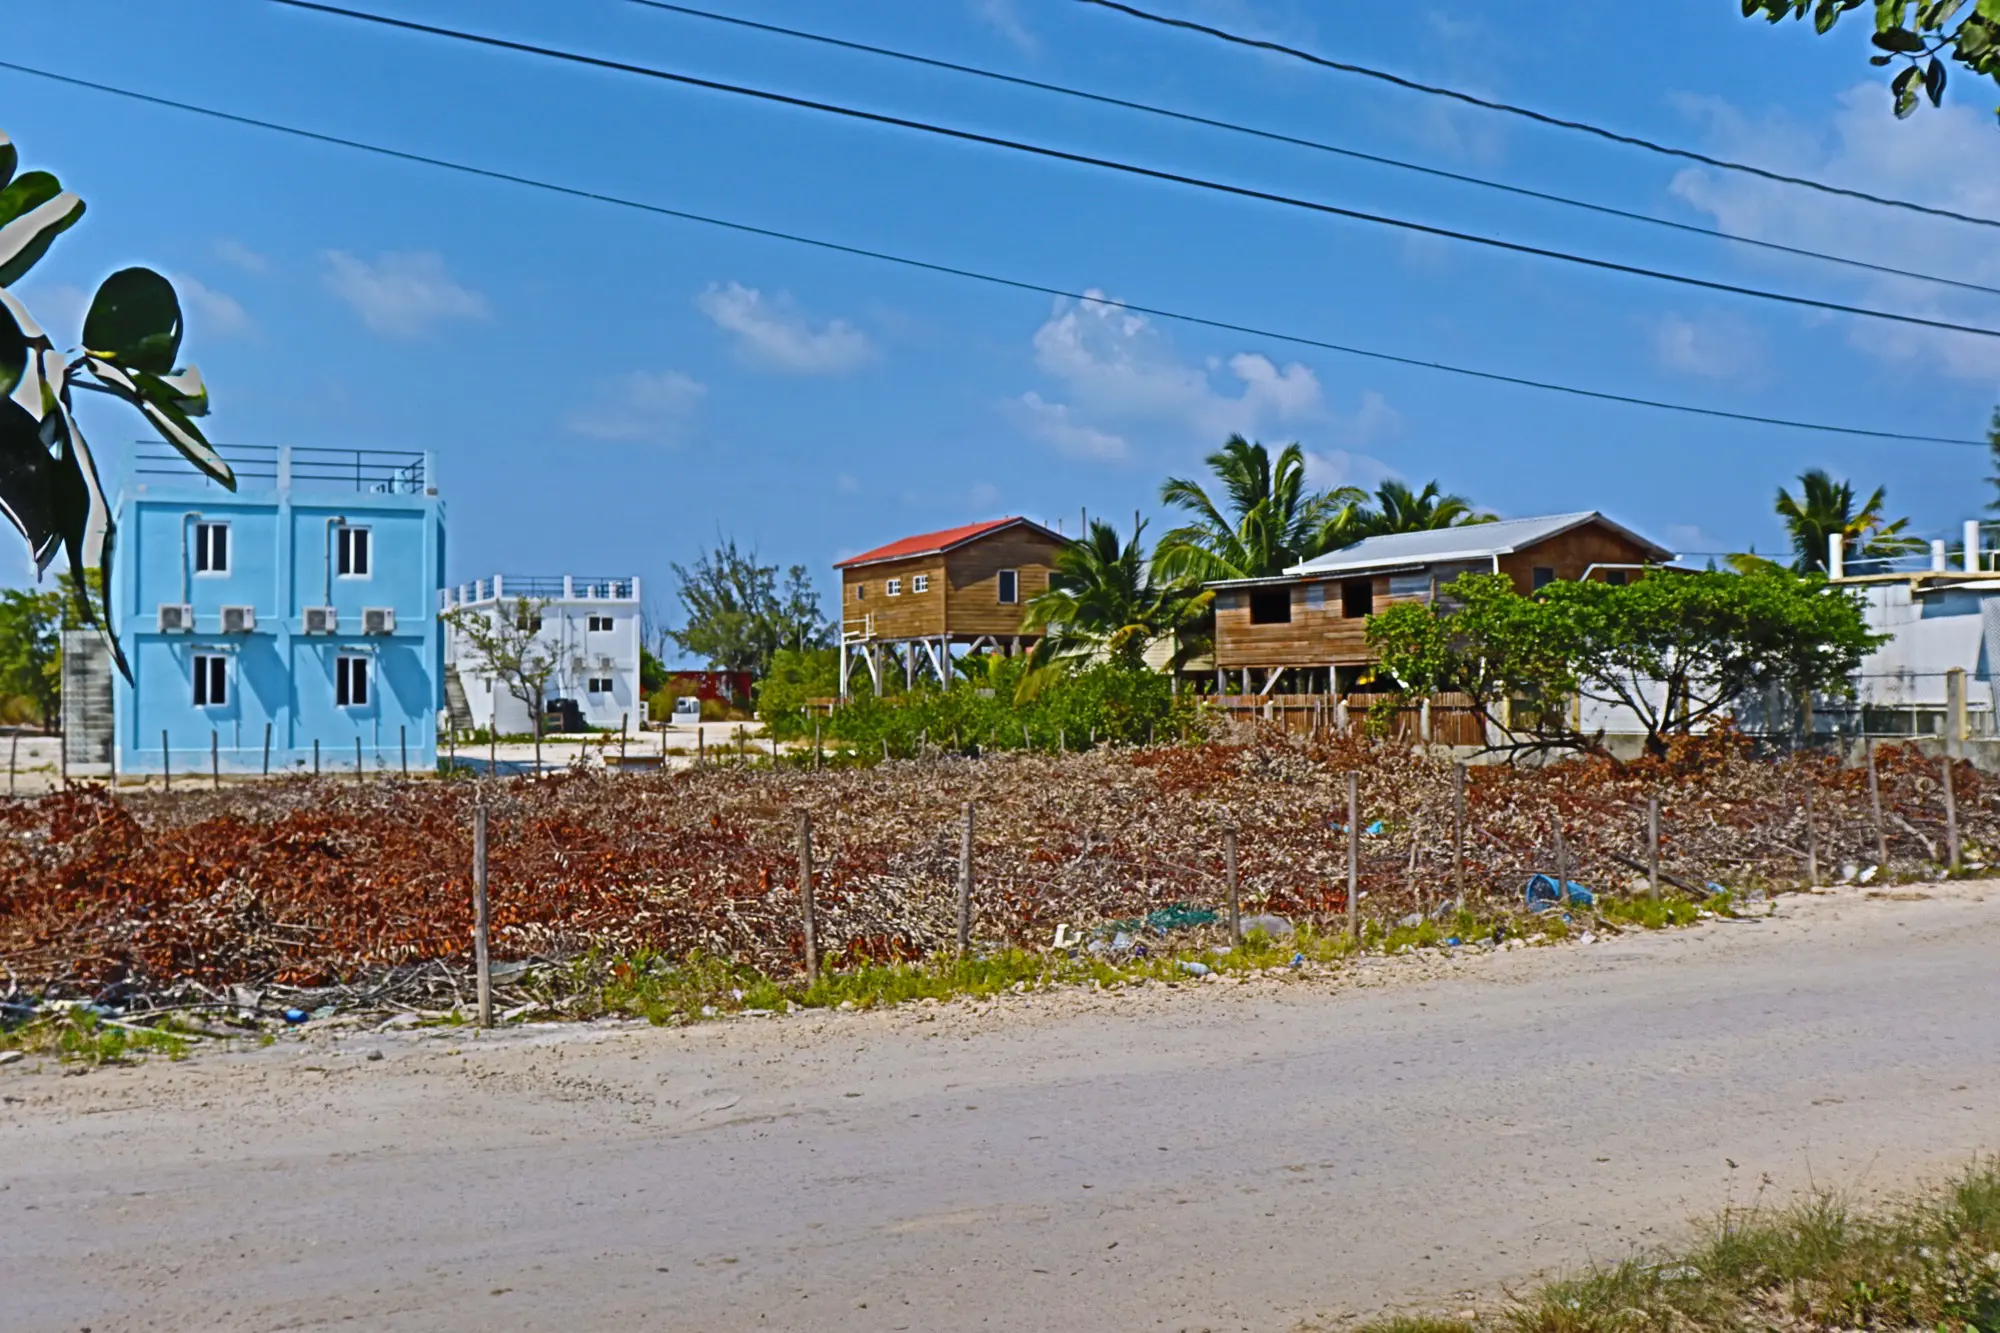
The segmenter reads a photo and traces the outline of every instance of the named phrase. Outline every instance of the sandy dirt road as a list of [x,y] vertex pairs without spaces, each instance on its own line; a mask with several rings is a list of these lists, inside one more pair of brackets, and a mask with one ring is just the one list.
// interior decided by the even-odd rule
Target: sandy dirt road
[[688,1030],[546,1028],[496,1036],[359,1034],[72,1077],[13,1066],[0,1081],[0,1329],[734,1330],[739,1329],[1280,1330],[1410,1303],[1449,1310],[1490,1304],[1504,1283],[1676,1234],[1692,1214],[1822,1181],[1866,1192],[1896,1189],[2000,1143],[2000,893],[1972,884],[1914,899],[1841,894],[1785,900],[1774,919],[1440,963],[1380,962],[1346,979],[1012,998],[1000,1004],[718,1023]]

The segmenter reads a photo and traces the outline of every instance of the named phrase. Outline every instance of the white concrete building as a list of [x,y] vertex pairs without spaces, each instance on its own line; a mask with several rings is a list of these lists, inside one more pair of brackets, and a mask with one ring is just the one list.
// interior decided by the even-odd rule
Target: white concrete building
[[[641,595],[639,578],[530,577],[498,575],[442,591],[440,613],[468,610],[489,615],[515,615],[523,598],[540,609],[537,642],[554,653],[557,668],[545,691],[545,700],[574,699],[586,725],[616,729],[624,719],[635,732],[644,723],[646,706],[641,686]],[[534,724],[527,706],[485,670],[471,647],[447,619],[444,633],[447,699],[454,727],[491,728],[503,735],[531,732]]]

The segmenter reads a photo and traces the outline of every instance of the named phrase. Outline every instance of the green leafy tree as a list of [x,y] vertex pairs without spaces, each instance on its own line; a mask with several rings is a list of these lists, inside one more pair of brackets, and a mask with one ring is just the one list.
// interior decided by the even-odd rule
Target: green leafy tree
[[837,696],[839,688],[838,650],[830,647],[812,647],[807,649],[780,648],[773,655],[767,670],[755,687],[755,699],[759,717],[767,719],[782,716],[804,718],[809,701]]
[[[1869,59],[1877,67],[1900,65],[1890,85],[1895,116],[1906,118],[1926,99],[1940,106],[1947,82],[1947,61],[2000,83],[2000,0],[1872,0],[1875,29],[1871,39],[1878,52]],[[1762,17],[1773,24],[1810,17],[1820,35],[1829,32],[1848,12],[1863,7],[1870,0],[1741,0],[1744,17]]]
[[540,769],[545,700],[548,683],[558,672],[561,660],[556,645],[540,636],[547,599],[516,598],[511,608],[496,605],[490,612],[479,608],[462,608],[445,613],[443,618],[467,646],[474,670],[499,682],[510,696],[520,701],[532,717],[536,768]]
[[208,395],[196,368],[177,366],[182,334],[182,311],[172,284],[153,270],[133,266],[113,273],[102,282],[86,313],[80,350],[61,350],[11,290],[85,212],[84,201],[45,170],[16,174],[19,154],[9,138],[0,133],[0,508],[25,538],[39,574],[61,553],[66,556],[81,620],[103,628],[120,671],[131,675],[123,653],[109,633],[108,604],[113,525],[94,459],[73,414],[73,393],[80,388],[125,400],[200,471],[233,490],[234,475],[192,421],[208,411]]
[[1373,503],[1359,513],[1354,524],[1356,538],[1434,530],[1495,521],[1495,515],[1476,511],[1465,497],[1442,493],[1436,481],[1428,482],[1419,493],[1400,481],[1391,480],[1383,482],[1376,490]]
[[[1084,538],[1063,548],[1054,558],[1054,570],[1049,589],[1029,601],[1022,628],[1043,634],[1032,655],[1037,666],[1113,661],[1137,668],[1150,644],[1171,635],[1184,635],[1198,623],[1211,597],[1193,584],[1164,582],[1153,578],[1143,545],[1144,521],[1137,522],[1131,540],[1122,540],[1112,523],[1093,519]],[[1176,656],[1185,656],[1191,644],[1182,644]]]
[[1206,458],[1217,494],[1198,481],[1173,477],[1162,486],[1162,501],[1191,515],[1191,521],[1164,534],[1155,553],[1155,574],[1166,584],[1272,576],[1297,563],[1354,540],[1365,493],[1349,486],[1319,493],[1307,486],[1303,451],[1296,443],[1285,446],[1274,461],[1265,446],[1232,435],[1221,449]]
[[691,567],[672,564],[687,622],[679,629],[666,630],[667,638],[685,652],[705,660],[712,669],[765,675],[776,651],[783,647],[798,651],[828,646],[832,634],[805,566],[791,566],[781,587],[776,566],[760,564],[754,552],[741,551],[732,538],[703,553]]
[[60,634],[64,619],[64,595],[57,592],[38,593],[26,590],[0,590],[0,699],[25,699],[35,708],[44,731],[52,731],[60,704],[61,669]]
[[1887,519],[1884,514],[1886,489],[1879,487],[1864,501],[1857,505],[1851,482],[1835,482],[1824,470],[1814,469],[1801,474],[1797,496],[1782,487],[1777,492],[1775,511],[1785,524],[1795,554],[1794,571],[1801,573],[1825,573],[1831,535],[1841,535],[1854,555],[1869,558],[1890,558],[1921,548],[1921,542],[1905,534],[1908,518]]
[[1799,699],[1845,692],[1864,655],[1885,640],[1867,630],[1858,598],[1819,579],[1768,567],[1749,573],[1655,571],[1626,585],[1564,580],[1522,597],[1505,575],[1465,575],[1447,586],[1437,603],[1404,602],[1371,619],[1367,633],[1384,670],[1410,691],[1461,691],[1472,698],[1513,750],[1592,748],[1598,741],[1579,730],[1566,703],[1576,697],[1626,707],[1646,730],[1647,750],[1664,754],[1669,736],[1713,721],[1749,692],[1775,684]]

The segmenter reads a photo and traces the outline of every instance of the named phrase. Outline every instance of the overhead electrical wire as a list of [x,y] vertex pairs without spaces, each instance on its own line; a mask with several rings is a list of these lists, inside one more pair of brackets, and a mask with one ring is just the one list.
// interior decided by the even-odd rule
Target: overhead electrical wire
[[1755,414],[1604,391],[1423,359],[1154,306],[1119,300],[1056,285],[1015,278],[673,208],[603,192],[403,150],[169,98],[0,59],[0,69],[146,104],[399,161],[825,251],[1008,289],[1116,308],[1170,321],[1366,359],[1582,399],[1756,425],[1869,439],[1988,448],[1986,440],[1854,427]]
[[1998,296],[2000,288],[1747,236],[1410,161],[1168,107],[823,34],[659,0],[629,0],[642,7],[969,76],[1301,148],[1678,232],[1865,271]]
[[1189,31],[1248,48],[1271,52],[1335,71],[1381,81],[1404,89],[1452,100],[1655,153],[1833,195],[1986,227],[2000,227],[2000,219],[1979,216],[1825,183],[1650,140],[1453,89],[1429,85],[1365,65],[1334,60],[1300,48],[1236,33],[1197,21],[1161,15],[1118,0],[1079,0],[1144,22]]
[[356,10],[310,0],[268,0],[273,4],[593,68],[607,70],[931,135],[1297,209],[1633,276],[1784,304],[1976,336],[2000,339],[2000,329],[1964,324],[1702,278],[1481,235],[1273,192],[943,125],[622,61]]

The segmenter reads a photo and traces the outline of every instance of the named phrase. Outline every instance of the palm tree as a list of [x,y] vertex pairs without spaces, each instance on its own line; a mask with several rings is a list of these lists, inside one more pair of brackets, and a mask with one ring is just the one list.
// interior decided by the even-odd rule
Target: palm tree
[[1365,493],[1351,486],[1320,493],[1308,490],[1303,452],[1297,443],[1285,446],[1274,462],[1266,448],[1233,434],[1221,449],[1205,460],[1220,488],[1220,502],[1198,481],[1172,477],[1162,487],[1162,501],[1189,512],[1194,520],[1163,535],[1154,556],[1154,574],[1164,584],[1273,576],[1286,568],[1353,540]]
[[1399,481],[1390,480],[1381,484],[1375,492],[1375,505],[1361,514],[1358,524],[1360,536],[1373,536],[1434,530],[1495,521],[1495,515],[1475,511],[1468,500],[1455,494],[1442,494],[1438,483],[1434,480],[1426,484],[1421,492],[1413,492],[1409,486]]
[[1142,541],[1145,522],[1137,522],[1131,540],[1122,540],[1113,524],[1093,519],[1084,538],[1055,555],[1050,589],[1030,600],[1025,610],[1023,628],[1044,633],[1032,656],[1039,667],[1057,662],[1116,661],[1137,666],[1148,646],[1162,637],[1184,631],[1199,618],[1210,596],[1192,584],[1157,582],[1150,574]]
[[1801,573],[1826,572],[1830,536],[1840,534],[1860,557],[1892,557],[1920,548],[1922,542],[1903,534],[1909,519],[1886,520],[1884,516],[1885,489],[1879,486],[1857,509],[1852,485],[1846,481],[1836,482],[1824,470],[1812,469],[1799,475],[1800,492],[1797,498],[1780,486],[1774,508],[1785,524],[1795,553],[1794,569]]

